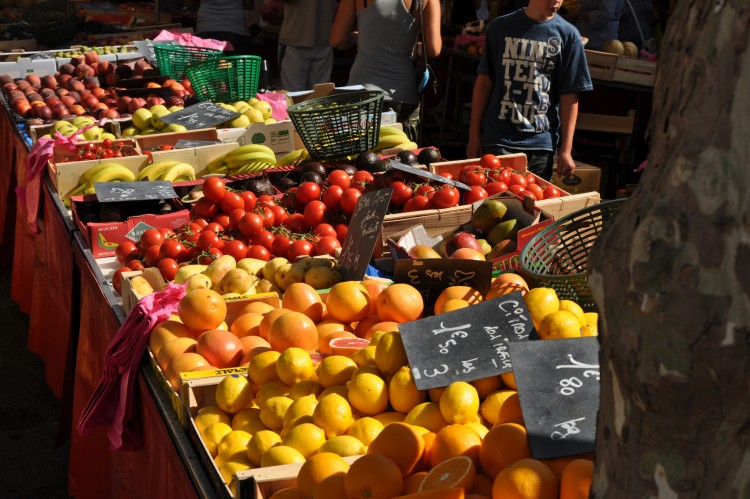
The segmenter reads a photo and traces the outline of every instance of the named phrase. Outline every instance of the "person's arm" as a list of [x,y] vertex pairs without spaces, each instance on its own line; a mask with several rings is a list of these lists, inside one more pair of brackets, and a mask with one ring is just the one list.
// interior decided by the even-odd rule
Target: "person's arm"
[[467,158],[475,158],[481,156],[482,152],[481,129],[483,119],[492,90],[493,83],[489,76],[485,74],[478,74],[476,78],[472,96],[472,102],[469,132],[469,136],[466,149]]
[[440,4],[438,0],[426,0],[424,8],[423,31],[423,36],[427,42],[428,47],[427,58],[432,59],[440,55],[442,48],[442,41],[440,25],[441,19],[441,15]]
[[357,31],[354,30],[356,22],[356,14],[355,10],[356,6],[355,0],[340,1],[334,22],[330,32],[329,41],[332,47],[337,49],[344,50],[357,44]]
[[558,152],[557,167],[557,172],[560,177],[568,176],[574,172],[575,166],[572,156],[573,137],[577,119],[579,98],[577,93],[575,93],[561,95],[559,104],[560,116],[561,146]]

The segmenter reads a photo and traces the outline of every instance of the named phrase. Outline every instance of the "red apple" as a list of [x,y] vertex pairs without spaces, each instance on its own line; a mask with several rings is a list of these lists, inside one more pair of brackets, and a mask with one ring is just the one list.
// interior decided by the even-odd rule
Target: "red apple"
[[70,87],[71,81],[73,77],[69,74],[61,74],[58,79],[59,86],[65,88],[69,89]]
[[62,64],[59,68],[59,72],[61,76],[64,75],[72,75],[75,69],[75,65],[68,63],[64,63],[66,64]]
[[475,250],[483,254],[482,249],[474,235],[466,232],[460,232],[446,239],[443,254],[447,255],[451,255],[458,249],[463,248],[467,248]]
[[128,105],[128,111],[132,114],[138,109],[139,109],[146,106],[147,105],[146,100],[140,97],[137,97],[132,99]]

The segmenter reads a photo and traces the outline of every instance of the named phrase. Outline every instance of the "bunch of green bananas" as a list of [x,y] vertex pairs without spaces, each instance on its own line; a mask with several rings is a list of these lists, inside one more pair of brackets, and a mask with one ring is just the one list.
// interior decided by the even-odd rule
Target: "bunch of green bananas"
[[192,180],[196,180],[196,175],[195,168],[191,165],[187,163],[176,161],[159,161],[142,167],[138,173],[137,180],[142,181],[163,181],[178,182]]
[[66,201],[71,196],[83,194],[95,194],[94,183],[99,182],[131,182],[136,180],[136,175],[126,167],[118,163],[109,161],[106,161],[93,166],[85,171],[79,178],[77,187],[71,191],[69,195],[65,197]]
[[404,150],[413,150],[418,148],[417,144],[409,139],[409,138],[403,131],[391,126],[384,126],[380,128],[379,135],[379,140],[377,145],[371,149],[374,152],[378,152],[383,150],[396,148]]
[[237,175],[260,172],[277,164],[274,152],[267,146],[260,144],[247,144],[234,149],[225,155],[210,162],[207,166],[207,172],[215,174]]

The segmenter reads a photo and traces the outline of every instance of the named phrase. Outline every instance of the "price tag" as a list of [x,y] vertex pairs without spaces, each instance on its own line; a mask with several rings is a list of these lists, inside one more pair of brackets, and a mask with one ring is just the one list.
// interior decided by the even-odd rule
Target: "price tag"
[[599,406],[600,383],[599,348],[598,337],[579,338],[522,342],[510,344],[510,351],[517,388],[532,453],[536,460],[592,452],[595,448],[596,423]]
[[163,116],[159,119],[168,124],[179,124],[185,126],[188,130],[192,130],[204,128],[210,128],[217,124],[239,117],[241,114],[234,111],[228,110],[209,101],[205,101],[175,112]]
[[456,381],[470,381],[507,372],[512,370],[509,345],[515,342],[525,342],[534,328],[521,293],[515,292],[494,299],[454,311],[403,324],[399,328],[416,385],[421,390],[445,386]]
[[134,41],[133,43],[138,51],[139,51],[148,62],[154,65],[158,65],[157,59],[155,54],[154,45],[178,45],[177,41],[161,41],[155,42],[151,40],[144,40],[140,41]]
[[206,146],[214,145],[222,143],[219,141],[214,141],[192,140],[178,140],[173,148],[177,149],[190,148]]
[[435,181],[452,185],[463,190],[472,190],[469,186],[463,183],[453,180],[447,178],[437,174],[410,166],[395,160],[390,160],[390,165],[392,168],[424,178]]
[[178,197],[172,186],[171,182],[165,181],[143,181],[139,182],[98,182],[94,183],[97,200],[102,203],[113,202],[168,199],[173,199]]
[[339,265],[345,280],[361,280],[364,276],[375,247],[379,242],[379,236],[390,201],[393,190],[392,186],[369,192],[361,196],[358,201],[349,224],[349,229],[343,243],[339,259]]

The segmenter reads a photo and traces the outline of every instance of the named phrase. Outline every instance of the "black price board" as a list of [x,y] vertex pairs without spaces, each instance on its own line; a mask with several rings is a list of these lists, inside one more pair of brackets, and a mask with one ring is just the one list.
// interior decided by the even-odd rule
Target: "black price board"
[[469,286],[477,290],[484,296],[490,289],[492,277],[492,262],[455,259],[432,258],[430,259],[400,259],[395,262],[394,269],[394,282],[409,284],[419,290],[422,295],[425,306],[425,311],[431,313],[438,295],[448,286]]
[[178,140],[173,148],[178,149],[191,148],[221,144],[221,141],[215,141],[193,140]]
[[454,311],[403,324],[399,328],[416,385],[421,390],[445,386],[456,381],[470,381],[507,372],[513,370],[510,360],[509,343],[527,341],[533,325],[521,293],[515,292],[494,299]]
[[158,65],[154,49],[154,45],[159,45],[163,44],[168,45],[178,45],[177,41],[159,41],[155,42],[151,40],[142,40],[138,41],[134,41],[133,43],[138,51],[139,51],[150,64]]
[[392,186],[369,192],[361,196],[358,201],[349,224],[349,229],[343,243],[339,259],[339,265],[345,280],[361,280],[364,276],[376,244],[380,244],[379,239],[380,232],[390,201],[393,190]]
[[533,458],[541,459],[585,453],[594,451],[600,388],[599,343],[597,337],[533,341],[510,344],[510,351],[517,388]]
[[209,101],[205,101],[178,111],[164,115],[159,119],[168,124],[179,124],[184,126],[190,130],[205,128],[210,128],[217,124],[239,117],[241,114],[234,111],[228,110]]
[[449,179],[437,174],[410,166],[395,160],[390,160],[390,165],[392,168],[424,178],[435,181],[452,185],[463,190],[470,190],[470,187],[464,183]]
[[94,184],[97,200],[102,203],[112,202],[131,201],[169,199],[173,199],[178,197],[172,186],[171,182],[165,181],[141,181],[139,182],[95,182]]

